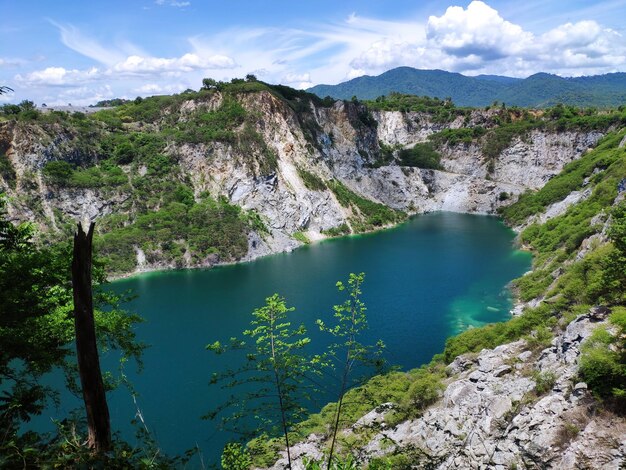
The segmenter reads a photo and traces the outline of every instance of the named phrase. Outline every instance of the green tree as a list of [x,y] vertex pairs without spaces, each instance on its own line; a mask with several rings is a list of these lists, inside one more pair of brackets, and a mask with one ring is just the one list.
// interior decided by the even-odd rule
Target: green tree
[[[307,398],[305,376],[311,369],[310,363],[302,351],[310,341],[303,325],[293,327],[287,317],[295,309],[287,307],[284,299],[276,293],[266,299],[266,305],[254,310],[250,328],[242,333],[250,339],[250,344],[232,337],[228,345],[223,345],[218,341],[207,346],[209,350],[221,355],[228,350],[245,350],[245,364],[236,370],[231,370],[212,376],[212,383],[222,383],[225,388],[255,385],[254,390],[244,392],[238,396],[234,395],[226,402],[204,417],[213,419],[225,409],[234,410],[231,415],[222,418],[222,426],[227,430],[230,423],[236,423],[239,432],[250,437],[258,433],[258,429],[279,429],[285,439],[289,468],[291,468],[289,433],[292,426],[304,418],[307,410],[304,404]],[[240,430],[242,418],[253,416],[257,425],[247,433]]]
[[218,85],[217,81],[211,78],[204,78],[202,81],[202,89],[206,90],[215,89],[216,89]]
[[354,370],[360,367],[369,368],[373,367],[377,372],[381,372],[386,366],[381,354],[384,348],[382,341],[378,341],[375,346],[365,345],[360,342],[360,337],[367,328],[366,306],[361,298],[362,293],[361,287],[365,277],[364,273],[356,274],[350,273],[347,286],[341,282],[337,282],[336,286],[340,292],[347,292],[348,297],[343,304],[334,306],[334,316],[337,323],[333,326],[329,326],[321,320],[316,320],[319,328],[334,338],[334,342],[329,345],[326,353],[318,357],[316,361],[330,368],[335,375],[339,374],[339,390],[337,396],[337,406],[331,430],[331,443],[327,465],[328,470],[333,466],[333,457],[337,436],[340,426],[344,397],[349,388],[364,381],[364,377],[358,378],[353,377]]
[[59,185],[68,185],[74,173],[74,169],[71,164],[65,161],[51,161],[46,164],[43,169],[43,173],[46,179],[51,183]]
[[619,413],[624,414],[626,409],[626,307],[614,307],[609,318],[613,334],[605,327],[599,327],[583,345],[579,372],[582,380],[586,381],[593,393],[598,397],[607,400]]
[[[74,338],[72,295],[70,277],[70,257],[69,244],[50,247],[39,247],[32,242],[33,229],[26,224],[16,226],[6,219],[6,198],[0,196],[0,345],[0,467],[38,466],[45,460],[52,460],[65,452],[59,444],[64,440],[58,435],[50,441],[33,432],[22,433],[19,429],[35,415],[40,414],[46,405],[55,400],[58,392],[40,383],[42,375],[56,368],[61,368],[68,378],[67,386],[75,392],[75,364],[71,344]],[[143,346],[136,342],[133,326],[141,319],[118,308],[120,297],[95,289],[95,318],[100,348],[120,350],[123,356],[139,358]],[[95,272],[97,280],[103,282],[103,273],[101,269]]]
[[620,304],[626,302],[626,202],[622,202],[611,211],[611,224],[608,231],[608,235],[613,245],[613,249],[606,257],[603,264],[602,279],[602,285],[606,293],[605,296],[608,302]]
[[248,470],[252,465],[252,461],[249,452],[239,443],[228,443],[225,447],[221,459],[221,465],[224,470]]

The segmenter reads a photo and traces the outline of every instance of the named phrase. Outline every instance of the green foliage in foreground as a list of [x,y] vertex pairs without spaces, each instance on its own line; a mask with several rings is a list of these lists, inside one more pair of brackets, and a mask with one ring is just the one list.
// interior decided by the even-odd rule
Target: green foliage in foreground
[[328,186],[333,192],[342,206],[352,209],[354,216],[349,220],[355,232],[362,232],[373,229],[400,222],[406,218],[406,214],[400,211],[394,210],[382,204],[376,203],[354,193],[338,180],[333,180],[328,182]]
[[360,337],[367,328],[366,308],[361,298],[362,292],[361,287],[364,280],[364,273],[350,274],[347,285],[339,281],[336,286],[340,292],[346,291],[348,299],[342,304],[334,306],[335,326],[330,326],[321,320],[316,321],[320,330],[328,334],[333,341],[328,347],[327,352],[318,359],[330,369],[339,379],[340,387],[337,396],[337,404],[334,418],[330,429],[330,449],[328,458],[329,466],[333,458],[337,436],[341,426],[342,410],[347,390],[354,384],[354,368],[372,365],[379,372],[384,366],[384,362],[380,356],[385,345],[379,341],[376,346],[366,346],[360,342]]
[[252,465],[252,460],[248,450],[243,447],[240,443],[227,443],[224,449],[221,458],[221,465],[223,470],[248,470]]
[[[430,364],[405,372],[391,372],[373,377],[364,383],[347,391],[342,407],[340,425],[344,427],[352,425],[365,414],[383,403],[395,403],[394,407],[387,412],[385,420],[388,425],[392,426],[406,420],[421,416],[425,409],[439,398],[444,388],[443,381],[446,377],[445,366],[437,356]],[[333,428],[337,410],[337,403],[329,403],[318,413],[313,414],[292,429],[290,441],[297,442],[304,439],[312,433],[328,437]],[[280,443],[277,439],[271,439],[266,436],[261,436],[247,444],[255,466],[268,466],[274,463],[281,448]],[[367,438],[371,432],[367,427],[356,431],[356,436],[338,436],[338,441],[340,461],[348,453],[350,448]]]
[[[586,200],[572,206],[562,215],[543,225],[533,225],[521,233],[521,238],[536,251],[535,271],[515,281],[523,300],[545,297],[544,302],[535,308],[527,308],[522,315],[506,322],[470,329],[448,340],[442,355],[435,357],[431,365],[406,373],[395,372],[374,378],[362,386],[349,391],[345,400],[352,405],[346,409],[346,424],[354,422],[378,404],[388,402],[396,403],[396,407],[387,414],[387,423],[391,425],[411,417],[438,397],[446,376],[444,366],[459,355],[478,351],[523,338],[527,339],[530,347],[543,348],[550,340],[554,329],[589,311],[592,305],[613,305],[611,321],[618,332],[614,335],[604,330],[597,332],[585,348],[581,364],[581,380],[585,380],[596,395],[614,406],[616,410],[623,409],[626,396],[626,346],[624,342],[626,327],[626,246],[626,203],[611,207],[617,195],[617,186],[626,173],[624,150],[616,148],[623,135],[607,136],[598,149],[587,154],[536,194],[534,200],[556,202],[553,191],[563,185],[571,190],[579,188],[587,176],[593,192]],[[323,435],[328,432],[336,404],[329,404],[318,414],[313,415],[294,431],[302,439],[312,432]],[[582,239],[596,233],[601,227],[589,224],[597,214],[603,214],[602,223],[610,217],[608,234],[611,244],[590,246],[586,256],[577,260],[575,255]],[[409,451],[371,461],[373,469],[418,462],[421,456]],[[555,378],[547,374],[536,374],[537,393],[550,390]],[[579,185],[561,181],[574,177]],[[355,444],[353,440],[345,443],[346,449]],[[557,283],[553,273],[560,270]],[[522,198],[518,209],[527,203]]]
[[[208,345],[208,349],[220,355],[229,350],[245,350],[246,362],[238,369],[213,374],[211,384],[221,383],[223,388],[236,388],[242,390],[204,417],[214,419],[227,410],[231,415],[222,416],[221,423],[222,429],[231,429],[241,435],[250,437],[255,434],[257,429],[269,430],[274,434],[282,433],[290,467],[291,465],[289,429],[304,417],[306,412],[305,404],[309,388],[305,383],[305,376],[313,370],[314,364],[304,355],[303,350],[310,341],[306,334],[305,326],[292,327],[287,315],[295,310],[287,307],[284,299],[276,294],[267,298],[263,307],[254,310],[249,329],[242,332],[249,340],[249,347],[244,340],[231,338],[228,345],[223,345],[218,341]],[[254,424],[248,434],[242,427],[243,421],[254,416]],[[223,458],[237,454],[232,446],[226,448],[226,454]],[[247,453],[239,453],[238,461],[245,458]],[[250,392],[250,386],[255,388]]]
[[[30,241],[34,231],[27,225],[15,226],[6,219],[6,200],[0,194],[0,311],[0,423],[0,468],[158,468],[173,465],[173,461],[159,455],[159,451],[146,433],[141,437],[142,447],[133,448],[115,436],[112,451],[106,455],[96,456],[85,446],[87,430],[81,410],[77,418],[69,416],[58,424],[55,432],[44,434],[22,430],[25,423],[56,401],[59,391],[43,385],[42,376],[54,369],[61,369],[66,377],[66,387],[74,393],[81,393],[77,383],[73,343],[74,339],[74,327],[70,267],[71,254],[68,246],[63,244],[52,247],[38,247]],[[103,352],[115,351],[124,363],[131,358],[139,360],[144,346],[136,341],[134,327],[140,318],[119,308],[121,298],[96,287],[94,295],[96,329],[99,350]],[[124,377],[109,377],[105,384],[109,390],[122,382]],[[101,265],[95,264],[94,275],[97,282],[105,280]]]
[[[276,461],[276,451],[289,445],[293,438],[300,439],[302,426],[298,424],[313,406],[315,395],[321,391],[337,396],[338,404],[333,408],[324,408],[328,414],[326,424],[331,437],[331,451],[327,461],[333,461],[332,448],[337,434],[354,405],[347,399],[350,387],[363,382],[363,377],[354,377],[356,368],[361,373],[372,370],[380,372],[385,364],[381,357],[382,343],[370,346],[360,343],[360,336],[367,327],[364,304],[361,300],[361,286],[365,275],[351,273],[347,284],[337,283],[338,291],[346,293],[347,301],[334,307],[334,322],[316,321],[320,329],[333,339],[323,354],[307,354],[305,348],[310,341],[303,326],[292,327],[290,317],[294,309],[286,307],[285,301],[276,294],[266,299],[266,305],[254,311],[250,329],[243,332],[250,341],[231,338],[227,344],[217,342],[207,345],[208,349],[218,354],[238,350],[245,354],[245,363],[238,369],[214,375],[211,383],[219,383],[225,388],[245,388],[205,417],[212,419],[222,416],[221,424],[226,429],[234,429],[245,436],[244,421],[254,421],[249,435],[256,435],[262,428],[274,438],[264,436],[251,441],[244,452],[249,454],[256,465],[268,465]],[[237,459],[244,456],[240,448],[227,447],[224,458]],[[254,384],[254,390],[245,387]]]
[[[626,302],[626,203],[611,208],[617,193],[617,184],[626,173],[624,151],[616,149],[622,135],[614,135],[606,138],[598,149],[586,154],[570,171],[566,171],[537,193],[537,200],[547,201],[554,197],[549,195],[572,171],[581,185],[588,172],[592,173],[600,161],[604,163],[587,182],[593,190],[586,200],[572,206],[562,215],[543,225],[531,226],[521,234],[522,239],[536,251],[535,271],[517,280],[516,285],[524,301],[543,296],[546,300],[536,308],[527,308],[522,315],[505,322],[470,329],[448,340],[443,354],[436,356],[429,365],[406,373],[395,372],[375,377],[363,385],[349,390],[344,400],[344,424],[349,426],[380,403],[392,402],[396,405],[386,414],[386,424],[392,425],[417,415],[439,397],[446,377],[445,366],[459,355],[478,351],[523,338],[527,339],[530,347],[543,348],[551,339],[553,329],[564,325],[577,316],[588,312],[590,307],[597,304],[622,305]],[[591,344],[581,371],[595,393],[615,402],[621,400],[624,384],[625,358],[623,352],[623,336],[614,336],[598,333],[599,339]],[[330,403],[293,430],[292,442],[303,439],[310,434],[329,435],[337,408],[337,403]],[[578,234],[582,229],[587,237],[598,231],[600,226],[590,226],[591,219],[603,213],[602,222],[610,217],[611,223],[608,233],[611,243],[600,246],[590,245],[591,252],[577,261],[575,255],[581,240]],[[370,462],[375,469],[418,462],[423,457],[408,450]],[[250,443],[256,463],[264,460],[270,462],[277,449],[275,441],[259,439]],[[364,431],[361,438],[356,432],[339,443],[343,453],[368,441],[368,431]],[[552,388],[554,377],[547,374],[536,374],[537,394]],[[624,308],[615,306],[612,321],[621,324]],[[554,271],[559,271],[556,283]]]

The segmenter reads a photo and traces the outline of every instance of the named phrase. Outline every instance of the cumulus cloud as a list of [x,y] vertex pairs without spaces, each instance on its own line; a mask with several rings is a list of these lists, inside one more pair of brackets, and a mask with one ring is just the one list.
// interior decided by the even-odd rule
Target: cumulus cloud
[[201,57],[195,54],[186,54],[178,58],[164,58],[131,56],[107,69],[99,69],[95,67],[84,70],[71,69],[69,70],[62,67],[50,67],[25,74],[16,74],[15,80],[29,86],[48,86],[63,87],[79,85],[101,79],[114,80],[120,80],[130,77],[157,77],[161,76],[170,77],[197,70],[216,69],[227,69],[236,66],[234,60],[225,56],[216,55],[208,57]]
[[619,33],[590,20],[560,25],[540,35],[536,35],[502,17],[497,10],[481,1],[472,1],[467,7],[451,6],[440,16],[430,16],[425,26],[425,34],[417,34],[385,35],[370,43],[351,60],[347,78],[351,78],[365,74],[376,74],[393,67],[405,65],[421,68],[436,68],[470,74],[490,73],[524,77],[540,71],[550,72],[568,76],[603,73],[626,69],[626,41]]
[[188,53],[178,58],[166,58],[142,57],[135,55],[129,56],[125,60],[114,65],[108,72],[112,74],[149,75],[167,73],[178,73],[189,72],[200,69],[226,69],[235,67],[236,63],[232,58],[221,55],[214,55],[207,57],[201,57],[196,54]]
[[[556,25],[548,30],[535,33],[503,16],[486,2],[475,0],[464,6],[451,6],[436,15],[404,18],[396,21],[362,17],[354,14],[339,22],[319,24],[309,23],[306,28],[251,27],[230,28],[208,34],[199,33],[187,38],[188,50],[178,56],[165,56],[145,51],[135,44],[107,39],[106,45],[71,25],[54,23],[64,45],[98,64],[90,68],[82,69],[56,64],[41,70],[20,71],[14,78],[22,84],[35,87],[55,87],[58,91],[73,87],[93,91],[94,86],[112,85],[115,90],[142,94],[181,91],[171,83],[200,85],[203,76],[223,80],[252,73],[267,82],[282,83],[298,88],[306,88],[315,83],[333,83],[365,75],[376,75],[397,66],[409,66],[426,69],[440,69],[469,74],[496,74],[523,77],[542,71],[567,76],[626,71],[626,41],[619,31],[612,30],[595,21],[586,20]],[[156,5],[182,8],[191,5],[185,0],[156,0]],[[0,68],[10,65],[7,59],[0,59]]]
[[532,42],[533,34],[524,31],[521,26],[512,23],[503,19],[496,10],[481,1],[472,1],[466,9],[456,6],[449,7],[441,17],[430,16],[427,25],[427,38],[430,46],[434,46],[451,55],[458,57],[476,56],[488,60],[497,59],[524,52]]
[[296,88],[301,89],[305,89],[314,85],[311,80],[310,73],[302,73],[288,72],[280,79],[280,83]]
[[93,81],[101,77],[101,71],[95,67],[85,70],[81,70],[73,69],[69,70],[62,67],[49,67],[42,70],[34,71],[23,75],[19,74],[15,75],[15,80],[27,86],[66,87]]

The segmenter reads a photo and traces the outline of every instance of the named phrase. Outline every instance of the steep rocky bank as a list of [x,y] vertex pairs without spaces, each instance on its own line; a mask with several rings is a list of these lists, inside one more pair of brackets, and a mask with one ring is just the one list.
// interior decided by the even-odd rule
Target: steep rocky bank
[[[383,146],[393,148],[394,152],[424,142],[434,133],[466,126],[490,126],[498,111],[473,111],[469,117],[437,123],[429,113],[389,111],[368,112],[362,105],[339,101],[327,107],[308,102],[307,108],[297,112],[269,91],[237,95],[237,100],[251,119],[236,132],[254,132],[258,142],[242,147],[229,142],[192,143],[168,140],[164,153],[175,162],[176,174],[171,180],[189,185],[196,199],[207,193],[215,198],[224,197],[231,203],[259,215],[267,229],[265,233],[255,229],[248,231],[248,253],[237,259],[248,260],[270,253],[291,250],[305,241],[324,238],[335,231],[341,233],[363,230],[357,223],[365,218],[358,206],[340,201],[327,182],[336,180],[354,193],[366,199],[409,214],[440,210],[491,214],[526,190],[540,187],[567,164],[595,145],[605,131],[533,131],[513,138],[493,164],[485,158],[478,142],[439,145],[442,170],[401,166],[396,159],[379,164]],[[34,123],[0,121],[0,142],[11,171],[0,172],[0,184],[10,196],[9,214],[16,220],[34,222],[53,239],[60,229],[79,219],[101,220],[101,232],[106,232],[109,218],[125,214],[124,227],[136,219],[143,201],[135,201],[133,179],[149,172],[144,164],[120,164],[128,183],[93,187],[69,187],[52,183],[44,177],[43,170],[50,161],[66,161],[83,168],[89,168],[108,156],[98,152],[85,150],[85,140],[99,138],[84,135],[75,127],[59,124],[44,126]],[[180,248],[188,253],[175,260],[163,256],[159,247],[133,246],[138,258],[133,264],[136,271],[173,267],[193,267],[234,260],[209,255],[190,257],[190,247],[182,240]],[[184,101],[177,109],[163,111],[163,117],[153,123],[132,122],[123,124],[124,132],[153,132],[167,118],[180,126],[190,120],[193,113],[212,112],[222,106],[223,96],[217,91],[209,99]],[[308,174],[323,183],[314,188],[305,179]],[[144,210],[159,210],[159,201]]]
[[[536,469],[544,468],[565,469],[621,469],[626,459],[626,421],[600,409],[584,383],[576,379],[581,346],[595,328],[606,324],[603,311],[592,311],[574,319],[563,332],[555,337],[548,348],[541,350],[522,340],[502,345],[494,349],[458,357],[448,367],[449,376],[441,399],[418,418],[390,426],[386,424],[386,415],[395,407],[393,403],[383,403],[342,432],[344,437],[368,430],[374,435],[354,453],[358,456],[359,466],[364,466],[373,458],[402,453],[408,456],[414,468],[465,469],[492,468],[502,470],[513,468]],[[293,468],[304,468],[303,459],[323,459],[323,438],[312,434],[308,439],[294,446],[291,452],[297,461]],[[272,469],[286,469],[285,455]]]

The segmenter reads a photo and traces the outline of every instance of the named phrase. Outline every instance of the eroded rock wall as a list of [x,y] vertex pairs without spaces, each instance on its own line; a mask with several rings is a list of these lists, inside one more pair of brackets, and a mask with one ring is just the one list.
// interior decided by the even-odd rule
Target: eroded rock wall
[[[351,223],[352,209],[341,206],[330,189],[310,190],[299,173],[304,170],[325,181],[335,179],[365,198],[411,214],[439,210],[491,214],[501,205],[509,203],[523,191],[540,187],[566,164],[594,146],[602,134],[598,132],[568,132],[558,133],[534,131],[524,138],[515,138],[496,160],[491,172],[478,144],[460,144],[441,148],[443,171],[399,166],[393,162],[384,166],[374,165],[381,152],[380,144],[407,148],[424,141],[431,135],[444,129],[488,123],[494,112],[475,110],[467,117],[446,123],[434,122],[429,114],[397,111],[367,113],[361,105],[339,101],[330,107],[316,107],[311,103],[307,113],[297,113],[269,91],[240,95],[239,101],[254,118],[254,129],[275,157],[275,165],[269,171],[261,153],[253,149],[244,150],[230,143],[212,142],[208,144],[170,143],[165,151],[178,162],[181,180],[190,181],[196,197],[207,190],[214,197],[222,196],[245,209],[258,211],[269,229],[270,234],[251,234],[247,259],[270,253],[289,250],[302,243],[293,238],[293,233],[302,232],[311,240],[325,238],[324,231]],[[41,170],[48,161],[62,160],[85,165],[98,160],[92,155],[82,154],[73,144],[74,133],[61,127],[44,130],[36,124],[0,122],[0,136],[5,154],[15,171],[16,182],[0,181],[10,196],[9,215],[17,221],[34,221],[45,233],[58,230],[57,217],[93,220],[123,210],[133,214],[133,205],[126,202],[132,197],[132,184],[97,188],[62,188],[47,184]],[[219,106],[222,98],[217,93],[207,103],[183,102],[177,117],[182,123],[198,108],[212,110]],[[142,267],[150,270],[150,263],[143,260]],[[142,125],[128,124],[129,131]],[[124,167],[129,176],[133,169]]]

